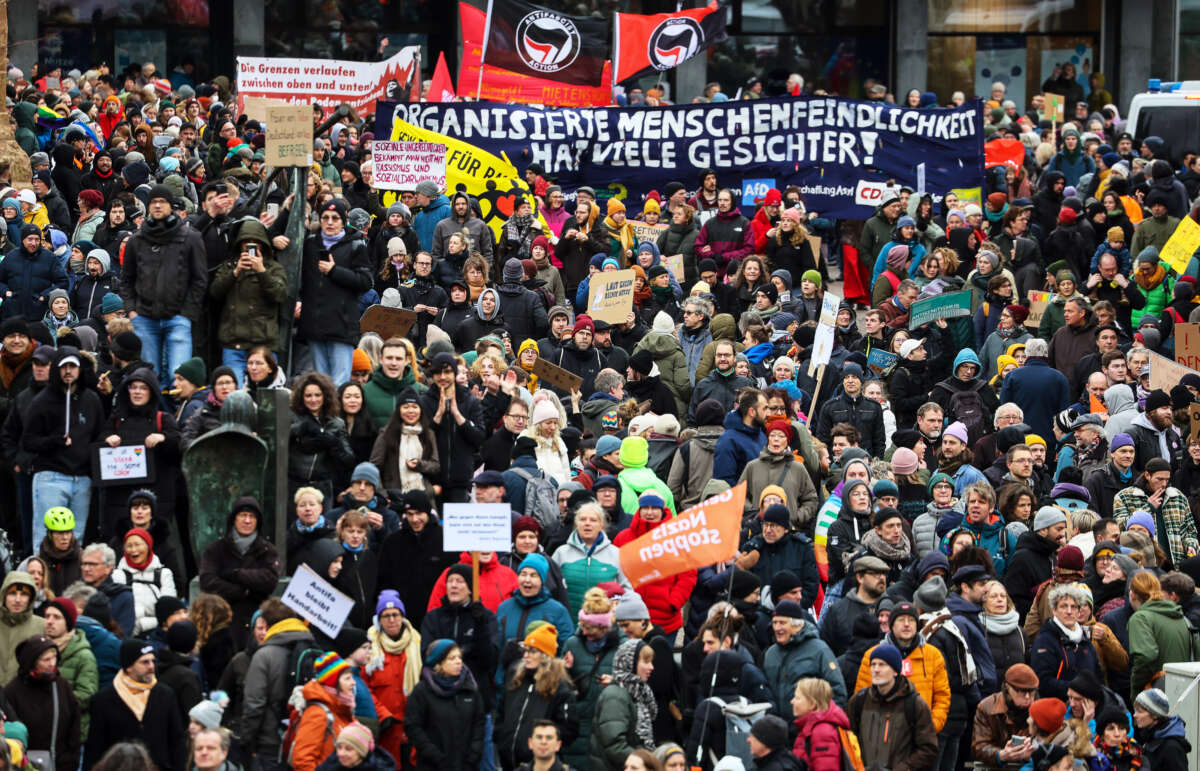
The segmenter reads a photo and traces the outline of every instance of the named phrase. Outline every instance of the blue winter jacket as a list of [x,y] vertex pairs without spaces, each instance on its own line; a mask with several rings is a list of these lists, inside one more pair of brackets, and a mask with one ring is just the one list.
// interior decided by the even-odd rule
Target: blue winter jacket
[[1055,619],[1046,620],[1034,641],[1030,656],[1030,664],[1038,676],[1039,692],[1046,697],[1055,697],[1066,701],[1068,685],[1082,670],[1089,670],[1098,677],[1102,675],[1096,650],[1092,643],[1090,628],[1081,626],[1082,637],[1078,643],[1071,642]]
[[30,321],[42,319],[48,308],[47,296],[52,289],[68,289],[68,279],[58,258],[49,250],[39,247],[37,252],[30,254],[21,244],[7,253],[0,264],[0,315],[5,320],[19,315]]
[[99,679],[99,688],[104,688],[111,684],[116,674],[120,669],[120,654],[121,640],[97,621],[88,616],[80,615],[76,622],[77,628],[82,629],[90,645],[97,664]]
[[979,617],[982,610],[980,606],[966,601],[960,594],[952,593],[946,599],[946,607],[966,641],[974,659],[980,679],[978,683],[980,693],[989,694],[998,691],[997,674],[992,654]]
[[433,246],[434,231],[438,223],[451,215],[451,208],[448,198],[444,195],[440,195],[415,214],[413,220],[413,229],[417,236],[421,250],[432,252]]
[[725,430],[718,440],[714,450],[713,471],[713,478],[725,481],[732,487],[736,484],[745,466],[757,457],[766,443],[765,433],[759,428],[746,426],[736,409],[727,414],[723,424]]

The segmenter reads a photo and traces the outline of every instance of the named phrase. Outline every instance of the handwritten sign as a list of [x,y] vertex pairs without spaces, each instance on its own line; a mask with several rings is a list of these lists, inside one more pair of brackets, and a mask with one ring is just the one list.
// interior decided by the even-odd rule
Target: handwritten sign
[[1200,324],[1190,323],[1175,324],[1174,330],[1176,339],[1175,350],[1175,358],[1177,363],[1194,370],[1200,370]]
[[306,564],[301,564],[296,570],[281,598],[282,602],[316,627],[328,637],[333,638],[337,636],[354,606],[355,600],[336,589],[314,571]]
[[104,443],[95,446],[93,457],[93,477],[99,486],[125,485],[143,482],[154,482],[154,475],[150,454],[144,444],[130,445],[123,445],[113,448]]
[[1185,216],[1181,220],[1159,255],[1161,260],[1169,265],[1180,275],[1184,274],[1193,255],[1200,246],[1200,225],[1195,222],[1191,216]]
[[1041,321],[1048,306],[1052,293],[1044,291],[1032,290],[1028,290],[1028,296],[1030,312],[1025,321],[1024,325],[1031,328],[1036,329],[1040,326]]
[[971,291],[966,291],[940,294],[914,303],[910,310],[909,330],[914,329],[938,319],[949,319],[971,315]]
[[897,362],[898,358],[897,354],[878,348],[872,348],[869,353],[867,359],[867,366],[870,371],[877,376],[880,376]]
[[1161,355],[1148,351],[1150,371],[1150,388],[1163,390],[1169,392],[1171,388],[1179,384],[1183,377],[1188,374],[1200,374],[1196,371]]
[[311,106],[302,104],[297,105],[268,106],[266,111],[267,115],[265,157],[267,165],[274,167],[305,166],[312,164],[313,131]]
[[634,232],[636,241],[639,245],[644,242],[648,242],[656,244],[660,235],[667,230],[668,225],[664,224],[650,224],[643,222],[630,221]]
[[568,394],[572,391],[580,389],[583,381],[582,377],[566,370],[540,357],[535,361],[531,371],[540,381]]
[[818,366],[829,364],[834,344],[834,338],[837,314],[842,298],[827,291],[822,297],[822,305],[819,316],[819,322],[814,337],[814,341],[807,374],[812,378]]
[[442,190],[446,190],[446,160],[447,148],[445,144],[426,142],[392,141],[375,141],[372,146],[372,155],[374,162],[374,187],[383,190],[412,191],[420,181],[431,180]]
[[417,314],[411,310],[374,305],[366,310],[360,320],[360,334],[375,332],[385,341],[392,337],[405,337],[416,322]]
[[624,323],[633,306],[633,296],[635,284],[635,274],[632,269],[596,273],[590,277],[587,308],[587,314],[594,320],[599,319],[614,324]]
[[512,512],[510,506],[504,503],[446,503],[443,512],[443,549],[447,552],[476,551],[505,551],[511,548],[512,538]]
[[244,98],[244,108],[241,113],[247,115],[248,119],[253,119],[261,122],[265,122],[267,118],[267,108],[275,106],[288,106],[290,103],[286,101],[264,97],[252,97],[248,96]]
[[1064,96],[1047,92],[1043,95],[1044,99],[1044,105],[1043,112],[1045,116],[1053,122],[1063,122],[1065,118],[1065,103],[1066,101]]
[[1193,403],[1189,405],[1189,416],[1190,422],[1188,443],[1196,442],[1200,442],[1200,404]]
[[661,258],[662,263],[670,269],[677,282],[681,283],[685,281],[685,275],[682,255],[663,255]]

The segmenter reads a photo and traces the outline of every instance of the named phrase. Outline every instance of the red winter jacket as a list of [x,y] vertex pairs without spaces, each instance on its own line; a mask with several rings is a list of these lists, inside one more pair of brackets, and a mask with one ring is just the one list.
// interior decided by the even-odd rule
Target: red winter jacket
[[766,213],[765,207],[760,207],[751,222],[754,238],[754,253],[761,255],[766,253],[768,238],[767,233],[773,228],[777,226],[777,223],[772,223]]
[[[517,575],[512,569],[502,564],[496,556],[488,562],[480,562],[480,577],[479,598],[481,603],[495,614],[502,602],[510,597],[517,587]],[[450,568],[446,568],[435,582],[426,611],[431,611],[441,606],[441,600],[446,595],[445,582]],[[460,562],[469,566],[472,562],[471,552],[461,552]]]
[[[669,635],[675,633],[682,625],[681,609],[687,603],[697,582],[697,570],[691,570],[642,585],[637,590],[649,610],[651,622]],[[630,526],[615,536],[612,543],[618,548],[649,532],[675,515],[669,509],[665,509],[663,519],[656,523],[647,522],[639,516],[635,517]]]
[[799,731],[793,750],[796,757],[805,762],[811,771],[840,771],[842,767],[842,748],[838,728],[849,730],[849,721],[847,715],[837,704],[831,703],[827,709],[811,712],[794,721]]

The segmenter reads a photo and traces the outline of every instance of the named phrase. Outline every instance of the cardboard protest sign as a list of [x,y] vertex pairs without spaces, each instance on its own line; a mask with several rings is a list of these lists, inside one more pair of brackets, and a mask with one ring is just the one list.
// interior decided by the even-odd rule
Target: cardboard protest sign
[[1193,370],[1166,357],[1148,351],[1150,371],[1150,388],[1163,390],[1169,392],[1172,387],[1179,384],[1183,377],[1188,374],[1200,374]]
[[94,445],[93,456],[93,478],[98,486],[124,485],[143,482],[151,483],[155,480],[151,454],[147,452],[145,444],[110,446],[106,444]]
[[573,391],[581,388],[582,380],[580,376],[570,372],[540,357],[535,361],[531,371],[540,381],[556,388],[568,394]]
[[822,297],[822,306],[819,316],[819,322],[814,338],[812,353],[807,374],[812,378],[818,367],[829,363],[833,348],[837,314],[842,298],[830,292],[826,292]]
[[1190,323],[1182,323],[1174,325],[1175,341],[1175,359],[1177,363],[1194,370],[1200,370],[1200,324]]
[[339,633],[354,605],[354,599],[335,588],[316,573],[306,564],[301,564],[296,569],[281,598],[282,602],[316,627],[328,637],[333,638]]
[[912,330],[938,319],[949,319],[971,315],[971,291],[961,291],[941,294],[926,299],[917,301],[910,309],[909,329]]
[[1189,215],[1180,220],[1179,224],[1165,245],[1159,256],[1161,260],[1165,262],[1179,274],[1184,274],[1193,255],[1200,246],[1200,226]]
[[443,549],[448,552],[475,551],[504,551],[512,547],[512,512],[509,504],[467,503],[447,503],[444,507],[442,524],[443,538]]
[[1040,326],[1041,321],[1050,300],[1052,293],[1044,291],[1032,290],[1028,290],[1028,296],[1030,312],[1025,321],[1024,325],[1031,328],[1036,329]]
[[441,191],[446,189],[446,145],[440,143],[392,141],[375,141],[372,146],[372,157],[374,161],[373,187],[384,190],[412,191],[422,180],[433,180]]
[[1189,414],[1190,422],[1188,443],[1196,442],[1200,442],[1200,404],[1192,403],[1189,407]]
[[869,353],[867,359],[867,367],[873,373],[878,376],[896,363],[898,359],[898,355],[879,348],[872,348]]
[[701,502],[620,548],[619,557],[621,570],[635,588],[650,582],[731,559],[737,552],[739,528],[746,496],[746,481],[735,487]]
[[685,281],[685,272],[682,255],[663,255],[661,258],[662,263],[670,269],[677,282],[681,283]]
[[648,224],[644,222],[631,221],[630,222],[633,228],[637,244],[648,242],[656,244],[659,237],[669,226],[665,224]]
[[360,335],[369,332],[374,332],[380,335],[385,341],[392,337],[406,337],[416,321],[417,316],[415,312],[407,309],[385,307],[381,305],[375,305],[368,308],[363,314],[360,320]]
[[242,113],[248,116],[249,119],[253,119],[262,122],[266,121],[268,108],[272,106],[286,106],[292,103],[284,100],[261,97],[246,97],[244,100],[244,106]]
[[[821,246],[822,248],[822,240],[819,236],[809,235],[807,239],[815,261],[818,266],[820,266],[822,259]],[[798,281],[800,277],[793,277],[793,281]]]
[[596,273],[590,277],[587,309],[587,313],[593,320],[600,319],[612,324],[624,323],[628,315],[633,310],[633,297],[635,282],[635,274],[632,269]]
[[312,163],[313,130],[311,109],[307,104],[294,105],[268,106],[266,120],[265,164],[274,167],[307,166]]
[[1065,106],[1066,100],[1064,96],[1047,92],[1043,95],[1044,99],[1044,115],[1053,122],[1063,122],[1065,118]]

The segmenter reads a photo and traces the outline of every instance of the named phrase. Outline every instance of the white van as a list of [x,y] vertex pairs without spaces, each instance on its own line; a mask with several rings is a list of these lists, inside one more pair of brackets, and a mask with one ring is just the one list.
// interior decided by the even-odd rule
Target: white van
[[1137,94],[1132,98],[1125,128],[1139,140],[1151,136],[1158,136],[1164,140],[1170,160],[1176,165],[1181,163],[1183,151],[1200,152],[1200,81],[1166,82],[1153,78],[1148,81],[1148,92]]

